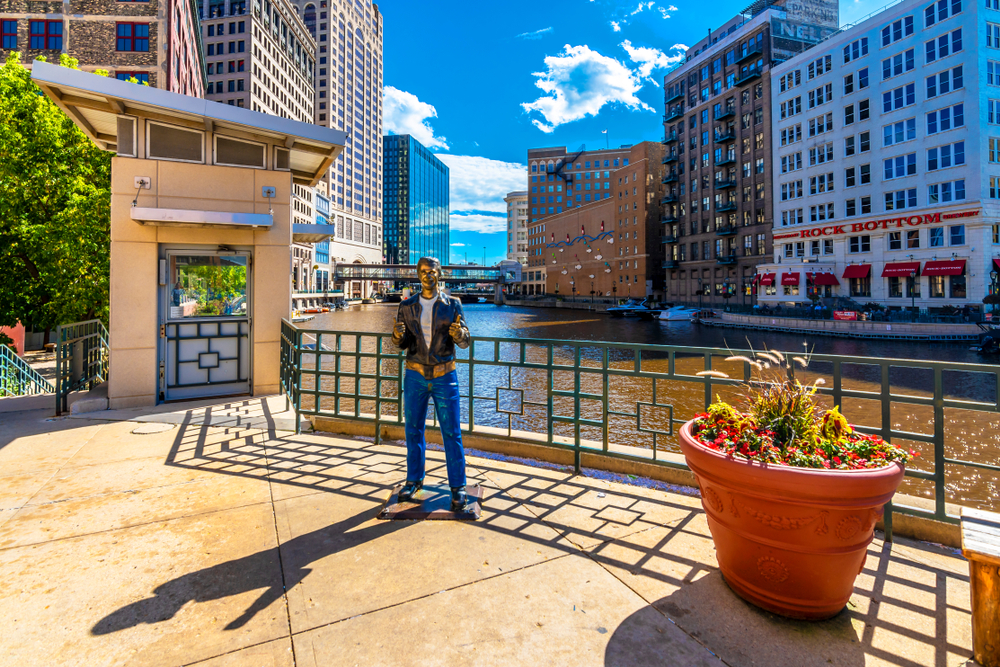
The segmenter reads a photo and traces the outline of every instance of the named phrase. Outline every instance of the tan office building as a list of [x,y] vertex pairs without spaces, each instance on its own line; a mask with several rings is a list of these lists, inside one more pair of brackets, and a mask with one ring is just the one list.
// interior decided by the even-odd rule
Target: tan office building
[[[330,199],[330,220],[335,226],[336,235],[329,242],[329,264],[320,264],[320,270],[330,271],[335,263],[383,263],[383,178],[384,160],[382,103],[383,91],[383,18],[377,5],[368,0],[293,0],[304,22],[317,44],[315,86],[315,121],[318,125],[344,131],[346,136],[345,148],[324,179]],[[375,282],[355,282],[337,286],[350,296],[369,297],[374,290]]]
[[83,71],[108,70],[113,77],[123,80],[134,78],[153,87],[195,97],[205,97],[205,77],[197,26],[197,10],[193,0],[150,0],[146,2],[124,2],[113,0],[71,0],[67,2],[37,2],[33,0],[4,0],[0,5],[0,58],[5,60],[9,52],[16,51],[22,54],[21,62],[30,67],[37,56],[45,56],[49,62],[58,63],[60,55],[64,53],[78,60]]
[[227,395],[270,394],[279,391],[280,321],[291,313],[291,243],[319,227],[292,225],[292,184],[313,187],[342,149],[342,132],[127,83],[41,62],[32,71],[32,78],[98,147],[113,153],[111,195],[110,352],[109,402],[111,408],[153,405],[158,402]]

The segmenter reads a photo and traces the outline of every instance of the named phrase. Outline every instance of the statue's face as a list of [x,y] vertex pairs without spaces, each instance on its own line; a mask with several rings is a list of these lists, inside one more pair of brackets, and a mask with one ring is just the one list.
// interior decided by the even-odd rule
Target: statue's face
[[427,263],[422,263],[418,268],[418,275],[421,285],[425,290],[432,291],[436,289],[439,278],[439,272],[437,268]]

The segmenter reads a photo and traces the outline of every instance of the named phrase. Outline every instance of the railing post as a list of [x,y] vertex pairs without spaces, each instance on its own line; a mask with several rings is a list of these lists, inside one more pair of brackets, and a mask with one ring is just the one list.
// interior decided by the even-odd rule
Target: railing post
[[65,408],[62,401],[63,389],[63,370],[62,349],[61,340],[63,326],[59,325],[56,331],[56,381],[55,385],[56,389],[55,393],[56,405],[56,416],[61,416],[62,412]]

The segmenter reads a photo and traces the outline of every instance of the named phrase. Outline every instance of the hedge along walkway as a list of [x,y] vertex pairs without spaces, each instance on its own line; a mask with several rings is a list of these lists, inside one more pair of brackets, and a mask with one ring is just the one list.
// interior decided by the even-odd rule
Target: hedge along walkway
[[[736,599],[721,579],[698,497],[584,476],[553,466],[469,456],[469,477],[485,487],[484,515],[479,522],[382,522],[374,519],[390,490],[405,474],[405,449],[400,445],[273,429],[289,422],[281,400],[273,398],[179,409],[99,413],[51,421],[45,411],[0,414],[0,663],[16,665],[602,665],[964,665],[971,654],[968,566],[954,551],[919,542],[873,543],[849,607],[829,622],[805,623],[781,619]],[[428,477],[445,479],[443,454],[431,451]]]

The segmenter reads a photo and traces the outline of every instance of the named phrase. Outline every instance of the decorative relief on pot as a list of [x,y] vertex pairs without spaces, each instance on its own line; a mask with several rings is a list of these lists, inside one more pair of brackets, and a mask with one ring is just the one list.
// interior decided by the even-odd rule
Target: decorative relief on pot
[[716,513],[724,513],[724,503],[715,491],[709,487],[706,486],[703,493],[704,500]]
[[730,498],[731,503],[730,508],[731,514],[736,518],[740,518],[739,512],[737,508],[737,502],[733,493],[731,492],[727,492]]
[[779,584],[785,581],[788,577],[788,570],[785,564],[781,561],[770,556],[761,556],[757,562],[758,570],[761,576],[767,581],[773,584]]
[[862,528],[862,522],[857,516],[848,516],[840,521],[835,531],[838,538],[843,541],[849,540],[859,532]]
[[819,520],[816,530],[816,534],[825,534],[829,531],[826,522],[828,511],[824,510],[816,514],[806,517],[788,517],[766,513],[755,509],[741,502],[736,501],[746,513],[761,523],[777,530],[796,530]]

